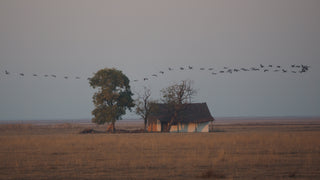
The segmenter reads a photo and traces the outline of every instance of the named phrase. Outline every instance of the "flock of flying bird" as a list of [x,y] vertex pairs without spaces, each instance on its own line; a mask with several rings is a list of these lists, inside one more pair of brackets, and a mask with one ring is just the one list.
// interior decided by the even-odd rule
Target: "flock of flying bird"
[[[47,74],[42,75],[34,73],[31,75],[34,77],[44,77],[48,78],[49,77],[53,78],[57,78],[57,75],[53,74],[49,74],[51,75]],[[23,77],[27,74],[23,73],[13,73],[7,70],[4,70],[4,74],[7,76],[15,74],[16,75],[21,76],[19,77]],[[66,76],[61,76],[65,79],[82,79],[78,76],[74,77]],[[87,78],[88,80],[90,79],[88,78]]]
[[[260,65],[256,67],[244,68],[238,68],[224,67],[219,70],[215,68],[207,68],[201,67],[203,68],[197,68],[197,69],[192,66],[185,66],[176,68],[170,67],[169,66],[168,71],[172,71],[176,70],[181,71],[193,70],[208,71],[213,75],[223,74],[224,73],[228,73],[230,74],[239,72],[244,71],[244,72],[251,71],[271,72],[294,73],[304,73],[308,71],[310,67],[309,65],[305,65],[301,64],[300,65],[294,64],[288,67],[285,67],[277,65],[266,65],[260,64]],[[166,72],[162,71],[158,71],[160,72],[151,75],[151,77],[158,77],[160,75],[162,75]],[[149,81],[150,77],[145,77],[141,80],[145,81]],[[140,80],[136,79],[135,78],[134,82],[138,82]]]
[[[166,72],[178,70],[179,71],[185,71],[189,70],[189,71],[193,70],[208,71],[213,75],[216,75],[226,73],[232,74],[232,73],[252,71],[268,72],[297,73],[304,73],[308,71],[310,67],[311,66],[299,64],[301,65],[293,64],[288,67],[285,67],[277,65],[266,65],[260,64],[260,65],[256,67],[244,68],[236,68],[224,67],[219,70],[215,68],[196,68],[192,66],[185,66],[176,68],[170,67],[168,67],[168,71]],[[151,77],[154,77],[155,78],[161,75],[165,74],[165,71],[160,71],[157,73],[153,74],[149,77],[145,77],[140,81],[147,81],[151,79]],[[31,75],[34,77],[57,78],[58,76],[54,74],[50,74],[41,75],[34,73]],[[25,74],[26,73],[12,73],[7,70],[4,70],[4,75],[8,76],[14,74],[24,78]],[[60,76],[66,79],[78,79],[76,80],[83,79],[79,76],[72,77],[70,76]],[[135,78],[134,82],[138,82],[140,80],[136,79]],[[91,78],[87,78],[88,81]]]

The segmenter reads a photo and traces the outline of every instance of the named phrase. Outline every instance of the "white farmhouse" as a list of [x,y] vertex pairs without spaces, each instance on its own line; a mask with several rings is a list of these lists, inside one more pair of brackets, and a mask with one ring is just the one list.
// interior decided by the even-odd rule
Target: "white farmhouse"
[[[191,103],[189,104],[183,104],[179,106],[179,111],[176,115],[175,121],[173,121],[174,114],[173,107],[167,104],[155,104],[154,112],[149,116],[148,121],[148,131],[151,132],[209,132],[209,124],[215,120],[211,115],[206,103]],[[169,129],[168,127],[170,124],[171,121],[171,126]]]

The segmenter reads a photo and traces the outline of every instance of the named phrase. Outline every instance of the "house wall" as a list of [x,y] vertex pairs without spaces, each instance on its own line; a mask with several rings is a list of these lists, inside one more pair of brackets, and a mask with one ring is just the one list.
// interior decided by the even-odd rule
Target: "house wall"
[[[179,132],[209,132],[209,122],[204,122],[202,123],[197,123],[199,124],[193,123],[189,123],[187,124],[183,123],[179,123]],[[151,132],[161,132],[161,124],[160,120],[157,120],[157,121],[148,125],[148,131]],[[177,125],[172,125],[170,131],[171,132],[178,132],[177,129]]]
[[[209,132],[209,122],[204,122],[202,123],[197,123],[199,124],[193,123],[187,123],[189,124],[179,123],[179,133],[180,132]],[[178,125],[174,125],[172,126],[171,127],[170,132],[178,132],[177,128],[178,126]]]
[[156,120],[158,121],[148,124],[148,132],[161,132],[161,125],[160,120]]

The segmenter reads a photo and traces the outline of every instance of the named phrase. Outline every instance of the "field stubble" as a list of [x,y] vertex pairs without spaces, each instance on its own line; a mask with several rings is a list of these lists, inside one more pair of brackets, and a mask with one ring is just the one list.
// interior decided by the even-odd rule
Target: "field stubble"
[[220,125],[216,127],[223,131],[215,133],[162,133],[110,134],[77,134],[84,126],[73,124],[43,126],[29,125],[0,125],[0,179],[191,179],[214,178],[237,179],[320,179],[320,124],[305,125],[301,124],[275,125]]

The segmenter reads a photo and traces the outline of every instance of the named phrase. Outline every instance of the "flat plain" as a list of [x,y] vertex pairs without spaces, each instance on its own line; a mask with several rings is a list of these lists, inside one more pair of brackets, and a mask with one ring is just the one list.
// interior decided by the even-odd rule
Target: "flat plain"
[[[65,123],[39,124],[34,123],[28,124],[0,124],[0,179],[82,179],[100,180],[105,179],[205,179],[209,178],[216,179],[320,179],[320,119],[275,120],[248,121],[225,120],[215,123],[214,132],[208,133],[122,133],[110,134],[104,133],[106,126],[98,126],[91,124],[72,122]],[[116,128],[127,129],[135,129],[143,127],[141,123],[126,121],[120,122]],[[78,134],[84,128],[92,128],[101,133],[87,134]]]

